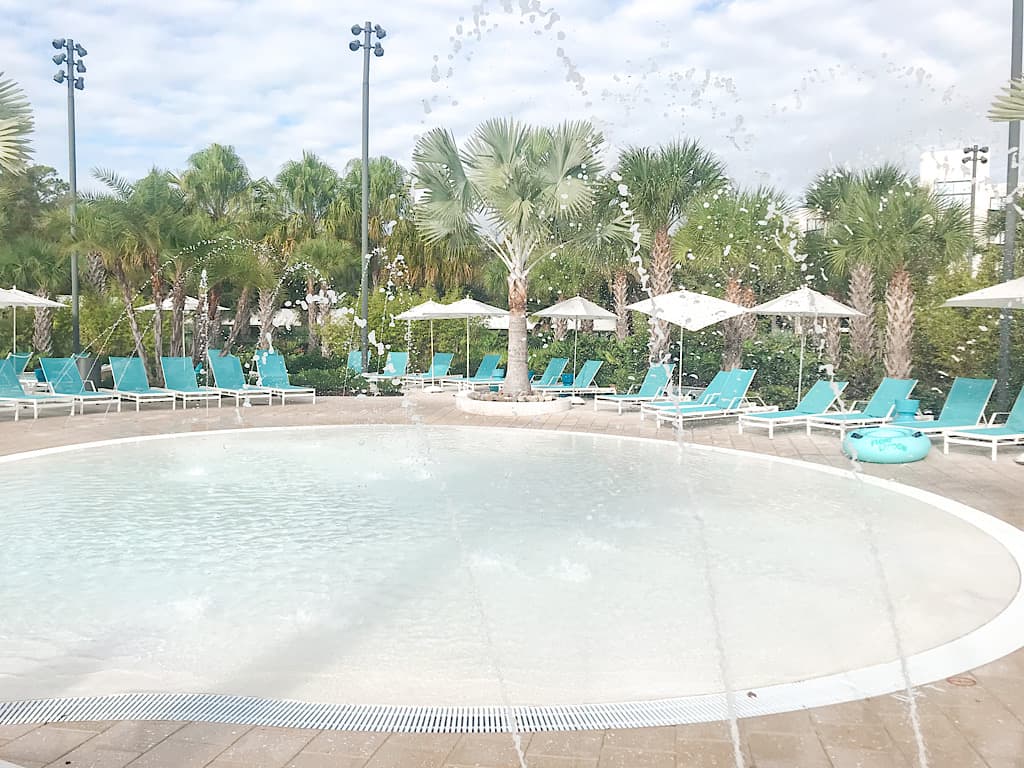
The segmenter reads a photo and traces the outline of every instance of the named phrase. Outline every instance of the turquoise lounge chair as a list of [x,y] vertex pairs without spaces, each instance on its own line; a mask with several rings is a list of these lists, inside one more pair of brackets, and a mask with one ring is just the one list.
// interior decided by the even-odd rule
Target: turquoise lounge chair
[[849,383],[844,381],[839,382],[819,380],[807,391],[795,408],[773,412],[740,414],[738,421],[738,428],[741,435],[744,427],[767,427],[769,439],[774,439],[774,431],[777,427],[797,425],[805,425],[808,416],[823,414],[833,407]]
[[209,349],[207,354],[214,377],[215,385],[214,389],[220,394],[235,398],[236,407],[240,405],[243,400],[248,403],[265,398],[268,404],[272,404],[272,394],[266,387],[250,385],[246,382],[240,359],[236,355],[227,354],[222,356],[220,350]]
[[598,360],[586,360],[570,384],[557,383],[549,386],[539,384],[533,386],[533,388],[549,393],[576,395],[608,393],[614,393],[614,388],[608,387],[597,387],[593,382],[603,363]]
[[453,384],[461,388],[467,388],[474,389],[478,386],[488,387],[500,382],[501,377],[497,373],[497,367],[502,356],[498,354],[488,354],[483,357],[474,375],[468,378],[460,375],[443,377],[442,384]]
[[939,416],[935,420],[896,419],[891,423],[895,426],[907,426],[926,434],[932,435],[939,434],[945,431],[972,428],[983,422],[985,410],[996,383],[994,379],[978,379],[957,377],[950,390]]
[[358,374],[362,374],[362,355],[361,350],[353,350],[348,353],[347,360],[347,368],[352,371]]
[[600,402],[610,402],[615,403],[620,415],[624,405],[635,405],[640,406],[644,403],[650,402],[663,396],[671,381],[672,374],[674,370],[674,364],[659,364],[650,367],[641,384],[639,389],[636,393],[608,394],[596,395],[594,399],[595,411]]
[[291,385],[284,358],[280,354],[258,349],[255,356],[260,386],[269,389],[272,395],[279,397],[283,405],[288,397],[309,397],[314,405],[316,400],[316,388]]
[[28,363],[33,353],[23,353],[11,352],[7,354],[7,360],[11,362],[15,373],[19,377],[24,374]]
[[824,414],[808,417],[806,421],[806,432],[809,436],[813,427],[838,431],[842,438],[847,430],[865,426],[876,426],[890,421],[897,401],[907,399],[918,381],[910,379],[898,379],[885,377],[862,411]]
[[435,353],[432,358],[431,364],[427,372],[406,375],[404,378],[406,382],[424,384],[439,381],[447,376],[454,356],[452,353]]
[[176,404],[176,395],[168,389],[151,387],[142,360],[137,357],[119,357],[111,356],[109,360],[115,389],[103,391],[115,393],[119,398],[135,403],[137,413],[143,404],[170,402],[174,411]]
[[405,375],[408,365],[408,352],[388,352],[382,372],[376,373],[364,373],[363,376],[371,381],[386,380],[401,381]]
[[664,410],[668,412],[677,412],[691,408],[716,405],[726,384],[731,380],[732,371],[718,371],[705,388],[695,400],[685,401],[676,399],[672,400],[653,401],[641,405],[641,421],[648,415]]
[[531,386],[536,386],[541,388],[554,386],[558,384],[565,368],[568,363],[568,358],[552,358],[548,363],[544,371],[541,375],[535,382],[531,382]]
[[215,389],[198,385],[194,366],[191,357],[161,357],[160,361],[166,388],[172,392],[176,397],[181,399],[186,409],[189,400],[201,403],[215,401],[218,407],[221,407],[221,394]]
[[729,377],[715,403],[690,407],[685,402],[677,409],[662,409],[655,412],[656,424],[659,428],[663,422],[671,423],[679,427],[686,421],[706,420],[734,416],[744,413],[777,410],[774,407],[752,402],[747,397],[748,390],[756,373],[756,369],[735,369],[729,372]]
[[34,419],[38,418],[39,409],[47,407],[58,407],[69,408],[69,414],[74,415],[75,402],[73,398],[64,395],[46,394],[26,394],[11,362],[4,358],[0,363],[0,405],[14,407],[14,420],[18,421],[21,408],[32,410]]
[[79,406],[80,413],[84,413],[85,404],[116,405],[117,412],[121,410],[121,398],[107,393],[101,393],[87,387],[93,386],[91,382],[86,382],[82,379],[74,358],[40,358],[40,366],[45,380],[54,394],[71,397]]
[[[943,454],[948,454],[950,444],[956,444],[991,447],[991,460],[996,462],[998,447],[1003,446],[1024,444],[1024,387],[1015,401],[1010,412],[993,414],[992,420],[988,426],[948,431],[944,433]],[[1001,424],[994,424],[995,417],[1006,415],[1006,420]]]

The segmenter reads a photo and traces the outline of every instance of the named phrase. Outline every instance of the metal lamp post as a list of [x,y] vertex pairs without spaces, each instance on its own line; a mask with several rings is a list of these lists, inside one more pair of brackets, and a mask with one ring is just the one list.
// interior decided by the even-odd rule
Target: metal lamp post
[[975,145],[964,148],[963,153],[962,164],[971,164],[970,213],[970,231],[969,256],[973,267],[975,248],[976,228],[975,230],[976,211],[977,170],[979,165],[988,163],[987,154],[989,150],[988,146]]
[[[53,47],[61,52],[53,56],[53,62],[59,66],[64,64],[66,68],[57,71],[53,78],[56,83],[67,85],[67,112],[68,134],[70,200],[70,223],[72,239],[76,231],[76,212],[77,194],[76,171],[75,106],[74,96],[76,90],[84,90],[84,79],[81,75],[87,71],[82,59],[87,55],[86,49],[71,39],[59,38],[52,41]],[[72,245],[71,262],[72,323],[72,348],[75,355],[81,352],[79,312],[80,304],[78,269],[78,256]]]
[[[349,47],[354,53],[363,48],[362,115],[362,199],[361,244],[362,249],[360,294],[361,298],[361,354],[363,371],[368,369],[368,271],[370,255],[368,226],[369,212],[369,160],[368,137],[369,87],[369,71],[371,50],[376,57],[382,57],[385,51],[378,40],[386,38],[386,31],[380,26],[367,21],[362,25],[352,25],[351,32],[357,38],[349,43]],[[375,35],[378,41],[373,44],[371,38]]]
[[[1020,152],[1021,129],[1019,121],[1010,121],[1009,125],[1007,169],[1007,187],[1004,246],[1002,264],[1002,281],[1013,280],[1015,269],[1016,245],[1016,234],[1018,218],[1015,203],[1016,192],[1019,182],[1018,163]],[[996,401],[998,410],[1008,412],[1010,391],[1008,385],[1010,372],[1011,320],[1009,311],[1004,309],[1001,313],[999,327],[1000,335]],[[1011,30],[1011,79],[1018,80],[1022,75],[1022,37],[1024,33],[1024,0],[1013,0]]]

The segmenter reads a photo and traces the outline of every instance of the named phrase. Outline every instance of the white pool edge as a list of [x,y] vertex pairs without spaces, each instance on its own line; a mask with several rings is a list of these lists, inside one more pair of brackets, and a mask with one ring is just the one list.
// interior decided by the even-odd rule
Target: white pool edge
[[[90,697],[0,701],[0,724],[97,720],[192,720],[238,724],[388,732],[501,732],[510,730],[509,716],[514,717],[517,730],[527,732],[663,726],[726,720],[731,709],[739,718],[768,715],[847,702],[905,690],[902,663],[894,661],[807,680],[736,691],[642,701],[550,706],[457,706],[447,707],[331,704],[227,695],[180,693],[129,693]],[[641,442],[779,463],[857,480],[927,503],[976,527],[1004,547],[1018,566],[1018,589],[1008,605],[989,622],[948,643],[907,657],[906,666],[913,686],[926,685],[992,662],[1024,647],[1024,531],[989,514],[923,489],[849,470],[750,451],[653,438],[578,431],[467,425],[364,424],[250,427],[126,437],[65,445],[0,456],[0,464],[106,446],[170,439],[261,432],[371,428],[488,430],[501,429],[533,434],[540,432],[600,440]]]

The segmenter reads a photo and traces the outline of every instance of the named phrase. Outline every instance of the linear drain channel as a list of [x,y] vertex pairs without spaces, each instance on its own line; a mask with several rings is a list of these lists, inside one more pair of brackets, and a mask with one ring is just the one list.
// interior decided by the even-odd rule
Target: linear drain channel
[[[645,702],[547,707],[515,707],[509,710],[499,707],[419,707],[323,704],[225,695],[151,693],[72,698],[0,702],[0,725],[109,720],[143,720],[192,721],[349,731],[444,733],[498,733],[512,731],[509,718],[514,718],[517,731],[533,732],[662,726],[720,720],[728,717],[724,696],[715,695]],[[736,698],[736,708],[742,717],[769,714],[772,709],[758,706],[753,700]],[[788,709],[801,708],[793,702]]]

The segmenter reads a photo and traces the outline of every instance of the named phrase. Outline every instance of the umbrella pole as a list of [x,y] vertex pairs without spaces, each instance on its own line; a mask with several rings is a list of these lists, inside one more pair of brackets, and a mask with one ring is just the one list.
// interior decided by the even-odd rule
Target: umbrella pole
[[802,331],[801,336],[800,358],[799,363],[798,386],[798,403],[802,398],[802,384],[804,364],[805,343],[806,339],[806,333]]
[[680,348],[678,386],[678,395],[680,400],[682,398],[683,376],[684,360],[685,356],[684,345],[684,330],[682,326],[680,326],[679,344]]
[[16,314],[17,308],[14,306],[12,306],[12,327],[13,325],[12,334],[12,353],[16,353],[16,338],[17,328],[16,319],[17,315]]
[[434,332],[433,319],[430,319],[430,342],[431,358],[430,362],[431,382],[432,389],[436,385],[435,377],[435,370],[433,365],[434,351]]
[[577,369],[578,336],[578,327],[580,320],[577,318],[574,325],[574,346],[573,369],[573,382],[575,380]]
[[467,347],[466,352],[467,356],[466,363],[466,378],[470,379],[470,323],[468,315],[466,318],[466,335]]

